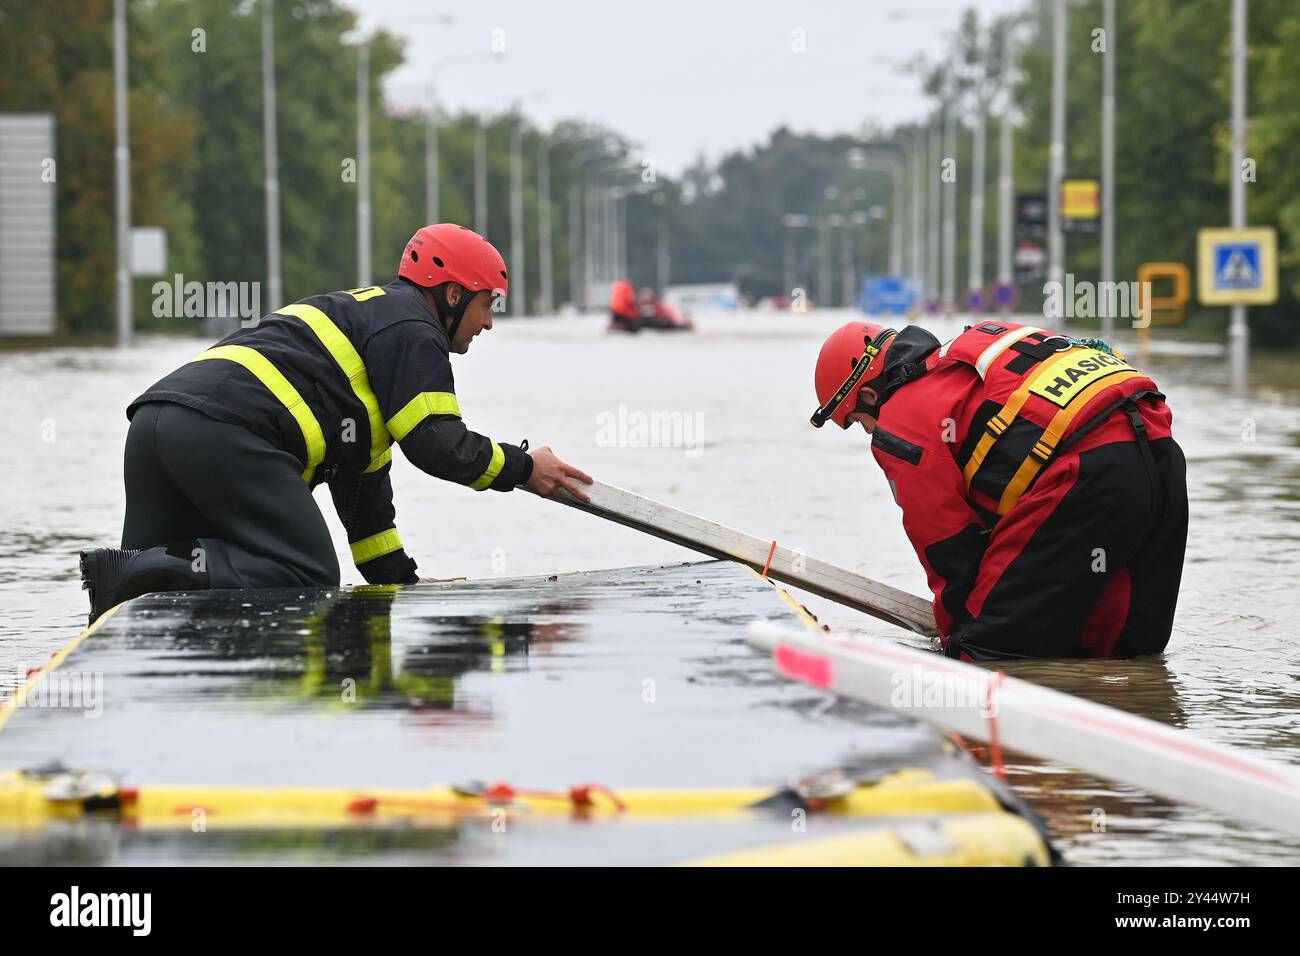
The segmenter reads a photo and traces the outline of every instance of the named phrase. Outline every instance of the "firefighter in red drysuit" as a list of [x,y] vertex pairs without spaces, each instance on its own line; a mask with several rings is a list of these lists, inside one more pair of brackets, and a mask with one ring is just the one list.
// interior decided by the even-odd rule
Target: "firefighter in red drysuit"
[[936,620],[947,656],[973,660],[1055,657],[1128,657],[1162,652],[1170,637],[1184,558],[1188,517],[1185,458],[1171,435],[1171,413],[1155,383],[1098,340],[1082,340],[1000,320],[978,323],[942,346],[932,334],[914,325],[897,332],[866,321],[847,324],[828,337],[817,360],[815,383],[820,404],[812,423],[861,424],[872,436],[872,454],[885,473],[933,593]]
[[610,302],[611,320],[610,329],[634,332],[639,330],[642,324],[642,308],[632,283],[627,280],[617,280],[612,283]]

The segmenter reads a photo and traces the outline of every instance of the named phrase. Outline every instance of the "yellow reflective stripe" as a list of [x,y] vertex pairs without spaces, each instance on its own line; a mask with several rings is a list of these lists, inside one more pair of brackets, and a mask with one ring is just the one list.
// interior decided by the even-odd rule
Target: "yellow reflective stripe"
[[356,564],[360,565],[386,555],[402,549],[403,545],[396,529],[390,529],[352,543],[350,547],[353,559]]
[[371,286],[350,290],[345,290],[346,294],[350,295],[359,302],[378,296],[386,295],[385,291],[380,287]]
[[392,447],[390,444],[379,456],[373,459],[365,470],[366,475],[372,473],[382,468],[390,463],[392,458]]
[[391,441],[376,397],[371,387],[363,360],[347,337],[323,311],[310,305],[299,303],[281,308],[277,313],[298,318],[309,326],[332,356],[348,380],[355,395],[367,412],[371,437],[370,452],[372,463],[388,448]]
[[461,414],[456,395],[448,392],[424,392],[417,395],[393,417],[387,421],[387,429],[394,441],[400,441],[423,419],[431,415],[453,415],[460,418]]
[[963,470],[963,474],[967,490],[969,490],[974,477],[997,438],[1015,419],[1030,394],[1030,389],[1039,378],[1050,373],[1054,376],[1056,367],[1068,363],[1075,349],[1069,349],[1041,364],[1036,371],[1026,377],[1001,410],[990,420],[988,429],[981,438]]
[[484,473],[470,485],[476,490],[486,490],[500,473],[504,465],[504,454],[500,446],[493,442],[491,459]]
[[1116,373],[1094,383],[1073,399],[1070,405],[1055,415],[1036,444],[1003,491],[997,510],[1000,516],[1006,515],[1042,468],[1073,421],[1096,395],[1108,388],[1130,378],[1141,376],[1141,372],[1135,370],[1127,372]]
[[270,361],[254,349],[245,346],[232,345],[214,347],[196,357],[195,361],[219,359],[235,362],[248,370],[281,402],[298,423],[305,443],[307,462],[302,476],[304,481],[310,484],[315,471],[325,456],[326,444],[320,425],[307,404],[295,388]]

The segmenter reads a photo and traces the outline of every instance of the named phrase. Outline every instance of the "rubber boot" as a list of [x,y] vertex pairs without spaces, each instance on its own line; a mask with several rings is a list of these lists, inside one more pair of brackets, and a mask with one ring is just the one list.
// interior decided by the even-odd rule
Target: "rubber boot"
[[209,587],[209,577],[204,564],[193,555],[198,547],[197,540],[142,550],[97,549],[80,552],[82,588],[88,590],[91,608],[88,622],[93,624],[104,612],[127,600],[148,593],[172,591],[204,590]]

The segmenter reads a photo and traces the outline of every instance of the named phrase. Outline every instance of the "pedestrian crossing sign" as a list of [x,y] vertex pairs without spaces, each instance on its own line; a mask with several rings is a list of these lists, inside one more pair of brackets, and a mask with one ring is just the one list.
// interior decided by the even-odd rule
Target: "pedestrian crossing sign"
[[1275,303],[1277,296],[1276,232],[1270,227],[1240,229],[1208,228],[1198,232],[1198,298],[1202,305],[1263,305]]

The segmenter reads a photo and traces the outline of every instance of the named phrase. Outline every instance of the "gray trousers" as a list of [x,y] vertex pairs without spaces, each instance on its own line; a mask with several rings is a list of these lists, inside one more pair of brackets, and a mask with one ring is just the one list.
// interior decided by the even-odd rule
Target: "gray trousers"
[[211,588],[260,588],[339,585],[340,570],[326,523],[302,477],[302,466],[295,457],[241,426],[218,421],[179,404],[159,402],[139,406],[130,425],[124,456],[126,508],[122,539],[123,549],[141,549],[194,541],[203,549]]

